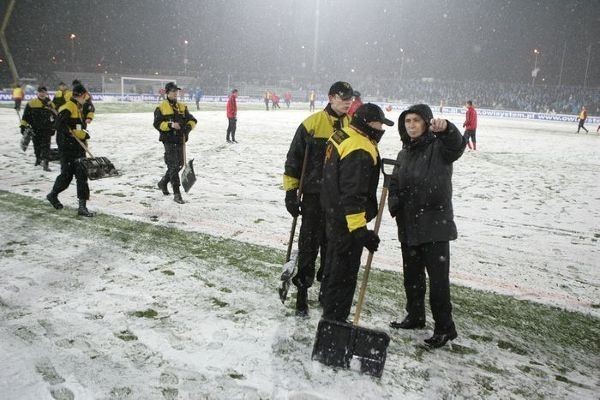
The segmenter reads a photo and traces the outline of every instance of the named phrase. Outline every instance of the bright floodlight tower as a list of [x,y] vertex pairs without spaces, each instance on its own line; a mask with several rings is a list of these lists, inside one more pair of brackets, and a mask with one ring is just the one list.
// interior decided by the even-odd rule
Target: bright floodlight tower
[[0,42],[3,48],[14,82],[17,83],[19,82],[19,78],[17,70],[6,40],[5,33],[6,27],[7,27],[15,4],[15,0],[10,0],[7,5],[6,11],[0,28]]

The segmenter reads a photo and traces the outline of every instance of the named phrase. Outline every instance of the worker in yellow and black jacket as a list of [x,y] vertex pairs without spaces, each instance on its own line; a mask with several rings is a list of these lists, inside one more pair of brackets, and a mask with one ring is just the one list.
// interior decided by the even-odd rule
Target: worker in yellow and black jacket
[[49,100],[46,86],[39,86],[37,92],[37,96],[26,104],[21,123],[21,132],[23,135],[26,129],[33,129],[33,134],[32,138],[36,160],[35,166],[42,164],[44,171],[50,171],[48,164],[49,160],[50,144],[50,140],[54,133],[55,118],[57,114],[53,103]]
[[174,201],[180,204],[184,203],[180,191],[180,183],[179,172],[183,166],[184,153],[183,143],[188,141],[189,133],[195,126],[197,121],[189,111],[186,105],[177,101],[178,91],[181,90],[174,82],[168,82],[165,87],[167,99],[162,101],[155,110],[154,115],[154,126],[160,133],[159,140],[164,144],[164,160],[167,166],[167,172],[158,183],[158,188],[161,189],[164,195],[169,195],[168,184],[170,181],[174,194]]
[[[308,316],[308,288],[312,286],[315,276],[315,262],[320,249],[321,257],[321,266],[317,276],[317,280],[322,280],[326,258],[325,218],[320,203],[322,172],[326,143],[335,130],[348,126],[349,120],[346,114],[352,102],[354,92],[350,84],[346,82],[335,82],[329,90],[329,103],[325,109],[313,114],[303,121],[297,129],[287,154],[283,182],[283,186],[286,192],[285,202],[286,208],[294,218],[302,213],[302,218],[298,243],[298,270],[292,281],[298,290],[296,301],[296,316]],[[302,192],[302,205],[298,197],[298,190],[306,151],[308,151],[307,164],[305,168]]]
[[381,108],[374,104],[368,103],[360,106],[354,114],[350,126],[336,131],[327,143],[323,172],[323,188],[321,194],[321,204],[326,214],[326,227],[328,240],[326,278],[322,284],[322,301],[323,311],[322,318],[345,322],[350,312],[357,281],[363,247],[372,252],[376,251],[380,240],[375,232],[367,229],[367,223],[376,216],[378,207],[376,194],[381,162],[377,146],[384,132],[382,125],[392,126],[393,122],[386,118]]
[[[95,108],[92,101],[92,97],[90,93],[86,92],[85,96],[85,100],[82,109],[83,117],[86,121],[86,124],[89,125],[92,121],[94,117],[95,113]],[[72,81],[72,88],[79,85],[83,85],[81,81],[77,79]],[[70,97],[70,93],[66,91],[66,95],[65,99],[68,101]]]
[[89,217],[94,216],[87,208],[87,201],[90,195],[87,174],[79,159],[87,157],[84,149],[75,137],[85,144],[89,136],[86,131],[87,125],[83,116],[82,107],[85,102],[87,90],[81,85],[76,85],[72,91],[72,97],[60,108],[56,122],[57,140],[61,165],[61,172],[56,179],[52,190],[46,197],[55,209],[62,209],[63,207],[57,196],[68,187],[75,176],[77,185],[77,195],[79,202],[78,215]]
[[68,89],[68,87],[65,83],[61,81],[58,86],[58,90],[56,90],[54,97],[52,101],[54,105],[57,110],[63,105],[70,99],[72,95],[72,91]]

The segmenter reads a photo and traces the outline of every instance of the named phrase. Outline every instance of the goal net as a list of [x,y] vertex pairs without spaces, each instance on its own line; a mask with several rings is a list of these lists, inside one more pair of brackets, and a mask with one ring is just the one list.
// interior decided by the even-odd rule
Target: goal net
[[168,78],[149,78],[131,77],[121,76],[121,94],[120,101],[131,101],[136,98],[139,102],[142,97],[139,95],[148,94],[157,95],[162,87],[163,89],[167,82],[172,82],[177,83],[176,79]]

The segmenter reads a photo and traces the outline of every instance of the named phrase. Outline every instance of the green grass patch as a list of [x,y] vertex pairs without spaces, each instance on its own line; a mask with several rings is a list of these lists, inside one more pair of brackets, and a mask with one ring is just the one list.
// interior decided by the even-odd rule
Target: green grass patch
[[128,313],[129,315],[140,318],[150,318],[150,319],[154,318],[159,314],[154,310],[150,308],[145,310],[135,311]]

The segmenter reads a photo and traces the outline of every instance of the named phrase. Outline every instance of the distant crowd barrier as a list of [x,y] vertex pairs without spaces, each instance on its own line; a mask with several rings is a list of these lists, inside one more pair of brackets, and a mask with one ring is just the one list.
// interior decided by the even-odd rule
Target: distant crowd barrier
[[[577,115],[545,113],[487,109],[477,108],[478,116],[486,116],[499,118],[537,120],[547,121],[568,122],[577,123]],[[120,93],[92,93],[93,101],[96,102],[158,102],[161,97],[157,94],[126,94],[122,100]],[[464,107],[448,107],[430,106],[435,114],[465,114],[466,110]],[[206,95],[201,98],[201,102],[222,103],[227,102],[228,96],[226,95],[218,96]],[[401,111],[407,108],[408,104],[388,103],[373,101],[385,109],[393,109]],[[237,100],[240,103],[262,103],[264,99],[246,96],[239,96]],[[6,91],[0,91],[0,103],[12,102],[12,92]],[[591,125],[600,124],[600,116],[588,116],[587,123]],[[186,102],[192,102],[195,100],[186,95],[181,98]],[[25,100],[27,101],[35,97],[35,94],[25,94]],[[52,98],[55,92],[49,92]]]

